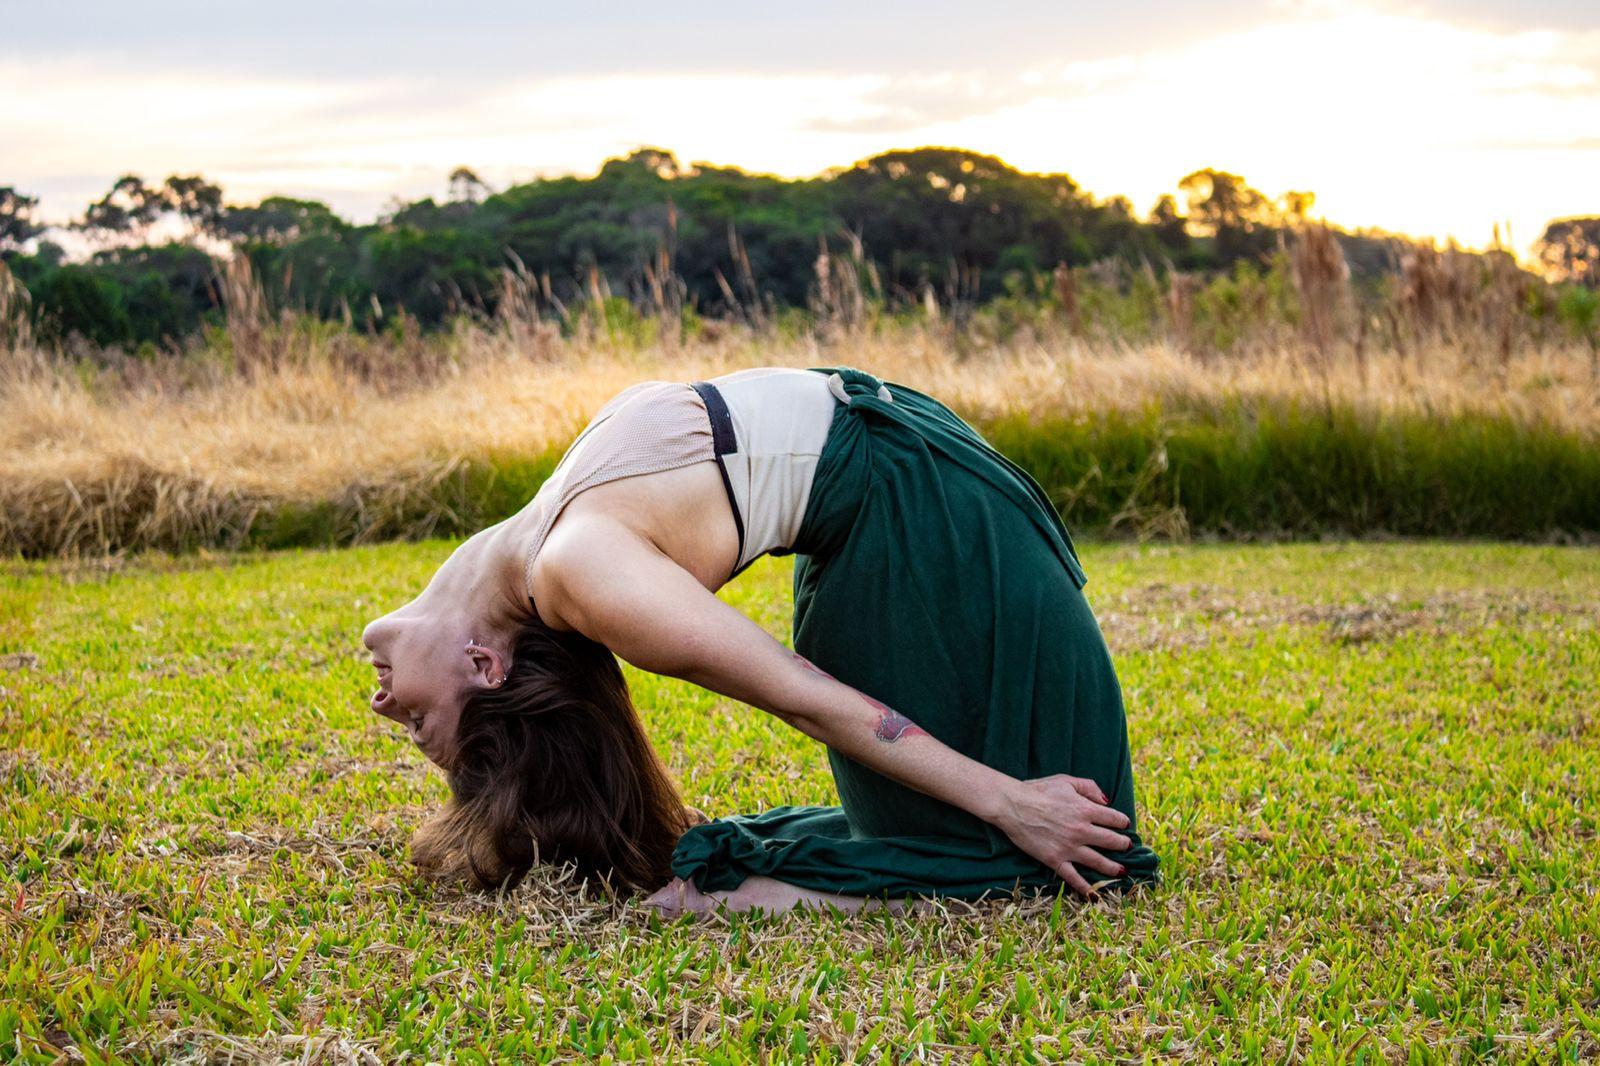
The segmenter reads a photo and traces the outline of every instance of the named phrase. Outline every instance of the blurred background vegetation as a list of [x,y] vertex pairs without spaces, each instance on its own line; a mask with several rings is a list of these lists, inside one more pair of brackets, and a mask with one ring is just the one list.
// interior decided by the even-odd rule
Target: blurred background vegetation
[[204,547],[281,547],[465,534],[524,506],[595,408],[640,378],[688,381],[751,365],[855,365],[942,398],[1036,476],[1074,530],[1141,537],[1459,536],[1593,541],[1600,533],[1600,217],[1552,221],[1527,264],[1499,246],[1478,253],[1390,234],[1343,231],[1312,217],[1310,192],[1262,193],[1231,172],[1194,171],[1143,220],[1120,198],[1097,202],[1064,175],[1025,174],[988,155],[927,147],[884,154],[810,180],[787,180],[726,168],[686,167],[656,148],[607,162],[595,177],[545,179],[495,192],[460,168],[445,199],[399,204],[379,222],[354,226],[320,203],[276,197],[237,207],[201,177],[173,176],[157,187],[126,176],[70,226],[41,227],[28,196],[0,189],[0,555],[47,556]]
[[[25,322],[35,342],[74,350],[173,351],[229,319],[229,282],[248,282],[265,308],[369,331],[440,332],[462,318],[491,320],[508,309],[549,319],[571,334],[576,307],[617,322],[637,310],[692,331],[707,318],[768,328],[805,315],[841,318],[935,308],[960,320],[989,307],[995,329],[1013,328],[1042,307],[1052,307],[1084,331],[1135,341],[1175,334],[1183,344],[1226,351],[1262,321],[1297,326],[1301,318],[1287,238],[1307,225],[1314,194],[1296,190],[1269,197],[1235,174],[1210,168],[1189,174],[1141,220],[1124,197],[1096,200],[1065,174],[1024,174],[992,156],[943,147],[888,152],[810,179],[792,180],[705,165],[683,166],[665,149],[645,148],[605,163],[594,177],[546,178],[494,192],[464,166],[453,173],[447,197],[401,204],[371,225],[353,225],[319,202],[274,196],[250,205],[225,204],[223,190],[199,176],[172,176],[156,186],[128,174],[70,224],[47,228],[33,218],[34,198],[0,187],[0,255],[12,276],[11,329]],[[1539,261],[1525,269],[1506,252],[1466,253],[1383,233],[1322,228],[1338,248],[1327,269],[1346,275],[1359,328],[1399,336],[1401,314],[1439,317],[1493,289],[1490,330],[1522,330],[1596,343],[1600,217],[1552,221],[1537,246]]]

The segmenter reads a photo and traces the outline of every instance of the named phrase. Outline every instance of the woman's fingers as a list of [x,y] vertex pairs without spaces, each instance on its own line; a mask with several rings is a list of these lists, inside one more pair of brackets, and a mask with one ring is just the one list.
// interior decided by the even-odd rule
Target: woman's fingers
[[1130,820],[1126,814],[1112,807],[1095,806],[1088,813],[1088,820],[1093,824],[1105,826],[1115,829],[1124,829],[1129,826]]
[[1100,804],[1108,804],[1109,800],[1097,784],[1091,779],[1062,775],[1071,785],[1076,792],[1085,798]]
[[1096,891],[1077,871],[1073,863],[1095,870],[1112,878],[1119,878],[1126,873],[1125,866],[1087,847],[1078,847],[1075,851],[1075,860],[1061,862],[1056,869],[1059,876],[1079,894],[1087,897],[1093,895]]
[[1076,852],[1075,859],[1077,863],[1113,877],[1120,877],[1125,871],[1124,867],[1119,863],[1087,847],[1080,846]]
[[1091,826],[1085,834],[1085,843],[1109,851],[1125,851],[1133,846],[1131,839],[1123,835],[1099,826]]
[[1097,890],[1084,876],[1093,870],[1095,878],[1119,879],[1127,874],[1124,866],[1104,853],[1126,852],[1134,845],[1131,837],[1117,831],[1131,827],[1131,817],[1106,803],[1098,786],[1092,780],[1060,774],[1027,781],[1015,797],[1018,807],[1006,832],[1019,847],[1043,861],[1080,896],[1092,897]]
[[1055,869],[1059,876],[1076,892],[1085,897],[1093,895],[1093,890],[1088,883],[1076,870],[1071,861],[1064,861]]

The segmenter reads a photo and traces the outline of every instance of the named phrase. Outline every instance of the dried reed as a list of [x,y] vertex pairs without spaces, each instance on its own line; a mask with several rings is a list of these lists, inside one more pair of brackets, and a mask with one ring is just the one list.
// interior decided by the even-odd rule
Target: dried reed
[[[995,346],[963,360],[951,353],[945,323],[855,332],[846,348],[824,355],[810,336],[791,339],[729,329],[691,343],[621,352],[597,336],[566,341],[489,326],[463,330],[439,342],[438,373],[394,377],[380,367],[383,340],[362,345],[301,335],[303,350],[292,363],[263,362],[248,380],[190,375],[174,360],[171,378],[91,375],[69,363],[8,362],[0,392],[0,553],[100,552],[131,547],[234,544],[273,507],[323,508],[323,522],[349,540],[449,529],[448,510],[463,501],[462,463],[496,457],[541,457],[571,439],[604,400],[642,377],[690,380],[748,366],[850,363],[941,397],[977,425],[1012,414],[1028,418],[1087,418],[1118,410],[1223,411],[1242,404],[1320,401],[1379,413],[1482,414],[1592,435],[1600,418],[1585,351],[1572,346],[1523,355],[1508,367],[1505,388],[1484,389],[1471,355],[1451,346],[1432,346],[1423,373],[1392,352],[1373,353],[1365,380],[1351,359],[1331,358],[1311,377],[1302,351],[1286,349],[1221,360],[1203,359],[1168,345],[1087,347],[1067,329]],[[269,334],[258,340],[265,350],[286,350],[291,342]]]

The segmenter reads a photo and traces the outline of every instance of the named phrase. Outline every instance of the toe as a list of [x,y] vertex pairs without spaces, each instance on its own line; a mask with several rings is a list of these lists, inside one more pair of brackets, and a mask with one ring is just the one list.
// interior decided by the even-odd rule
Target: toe
[[651,907],[663,918],[675,917],[683,912],[685,903],[684,883],[681,879],[675,878],[666,885],[648,897],[645,902],[647,906]]

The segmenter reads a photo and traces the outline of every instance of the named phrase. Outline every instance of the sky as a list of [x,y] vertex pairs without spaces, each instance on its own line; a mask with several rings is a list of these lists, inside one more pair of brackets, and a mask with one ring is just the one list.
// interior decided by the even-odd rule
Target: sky
[[943,3],[894,0],[768,5],[477,1],[463,10],[412,0],[276,0],[272,5],[154,0],[141,4],[59,1],[7,17],[0,43],[0,183],[39,197],[46,220],[67,221],[129,171],[155,184],[170,174],[204,174],[238,204],[276,193],[322,199],[350,218],[368,222],[401,199],[445,195],[449,171],[467,164],[495,188],[539,176],[594,173],[604,160],[646,145],[670,149],[678,159],[804,177],[891,149],[945,144],[997,155],[1026,171],[1066,172],[1097,197],[1127,196],[1141,215],[1187,173],[1207,166],[1235,172],[1268,195],[1306,188],[1318,194],[1313,214],[1349,228],[1367,226],[1487,247],[1498,222],[1524,254],[1551,218],[1600,213],[1600,8],[1595,0],[1169,0]]

